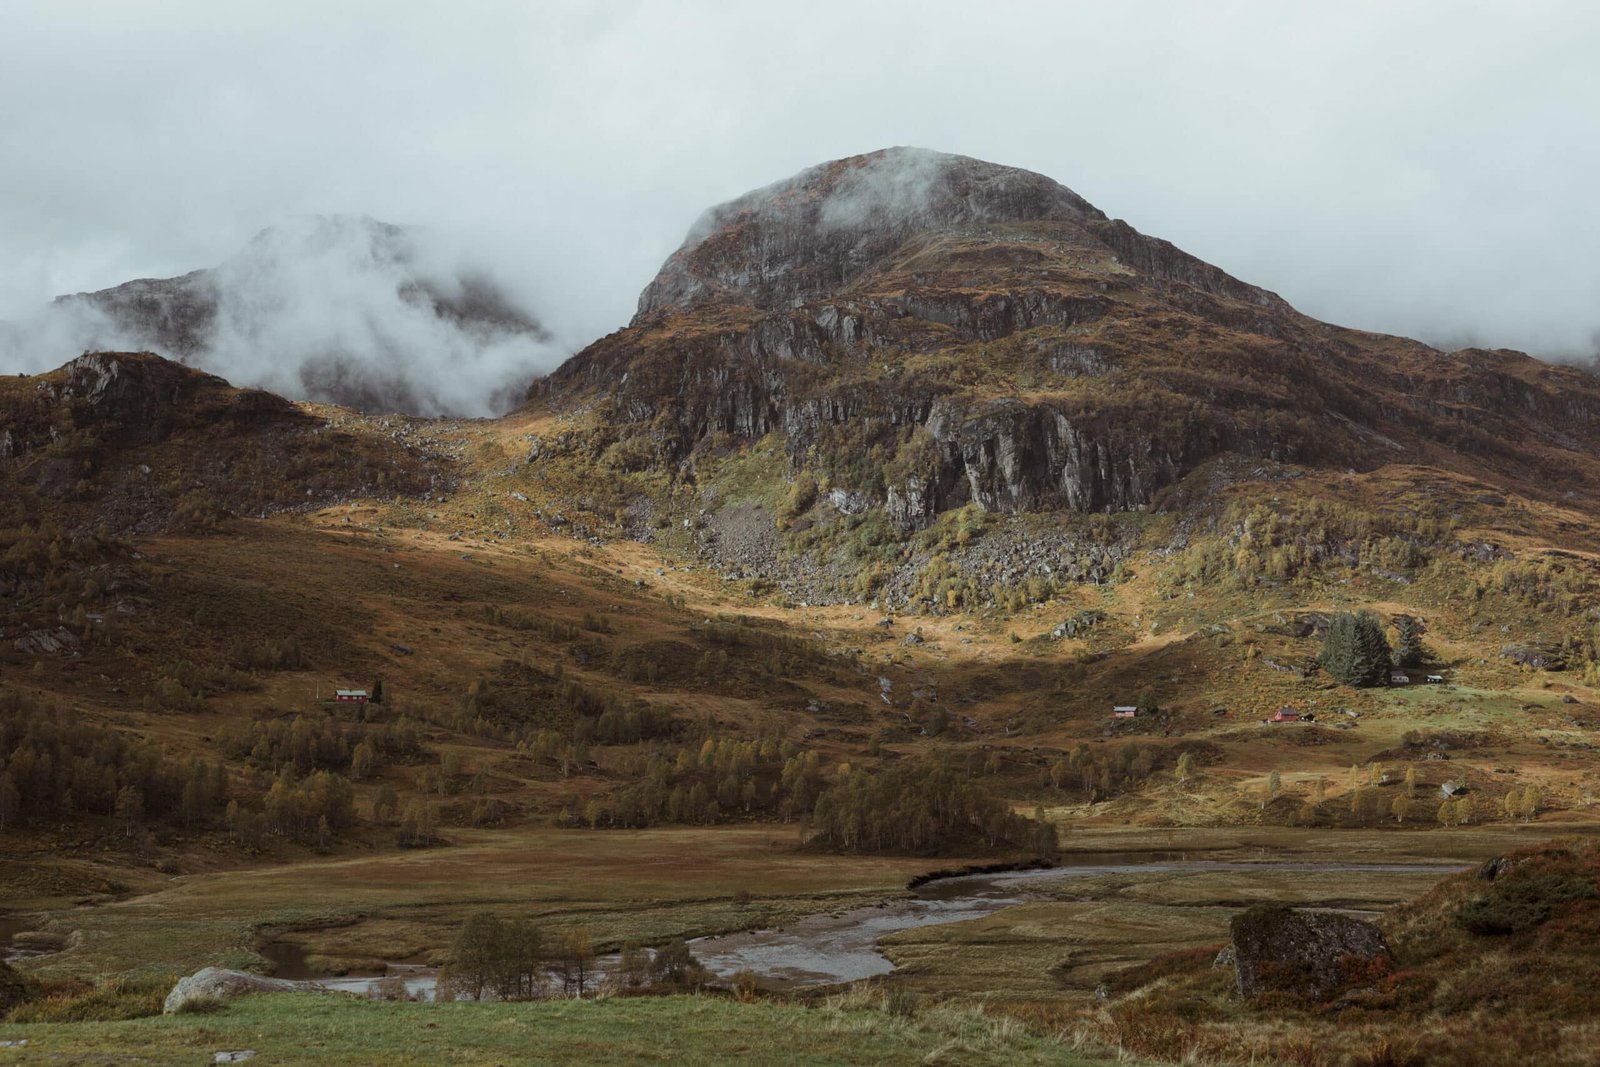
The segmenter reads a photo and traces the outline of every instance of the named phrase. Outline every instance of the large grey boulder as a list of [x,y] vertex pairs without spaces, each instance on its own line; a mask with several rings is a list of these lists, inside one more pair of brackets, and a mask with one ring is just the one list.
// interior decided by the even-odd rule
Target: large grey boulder
[[1391,957],[1384,933],[1373,924],[1336,913],[1299,910],[1282,905],[1257,905],[1234,917],[1231,924],[1231,945],[1238,993],[1244,997],[1269,992],[1282,992],[1318,1001],[1326,1000],[1377,959]]
[[192,1001],[214,999],[228,999],[241,995],[260,992],[327,992],[321,987],[311,984],[267,977],[247,972],[213,967],[208,967],[178,981],[165,999],[163,1011],[168,1014],[180,1012]]

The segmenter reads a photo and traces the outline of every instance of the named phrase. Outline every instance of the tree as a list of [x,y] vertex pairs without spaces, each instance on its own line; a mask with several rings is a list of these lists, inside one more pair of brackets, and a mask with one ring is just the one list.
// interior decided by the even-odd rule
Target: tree
[[1363,611],[1358,614],[1339,613],[1331,620],[1321,653],[1321,663],[1331,677],[1344,684],[1360,687],[1384,685],[1392,659],[1392,654],[1381,620],[1371,611]]
[[1402,614],[1396,618],[1397,643],[1393,651],[1393,662],[1396,667],[1417,667],[1424,661],[1425,654],[1422,642],[1422,631],[1420,622],[1412,616]]
[[1407,769],[1404,781],[1406,796],[1411,799],[1415,796],[1418,778],[1416,769],[1414,765],[1410,765]]
[[1523,793],[1520,807],[1521,813],[1525,820],[1531,820],[1539,813],[1541,801],[1541,794],[1536,786],[1528,785]]
[[1270,800],[1275,799],[1281,790],[1281,777],[1278,771],[1274,770],[1268,776],[1261,805],[1263,809]]
[[454,987],[474,1000],[482,1000],[493,981],[495,970],[495,960],[502,937],[501,922],[489,913],[476,913],[465,922],[453,945],[450,971]]
[[398,796],[392,787],[385,785],[379,787],[372,802],[373,817],[375,821],[382,823],[393,816],[398,808]]
[[451,951],[450,984],[454,992],[479,1001],[491,996],[504,1001],[526,1000],[538,997],[543,986],[542,974],[546,961],[543,951],[543,935],[534,925],[524,920],[504,921],[484,911],[470,917],[459,932]]
[[622,947],[614,977],[616,983],[627,989],[636,989],[644,985],[647,979],[651,961],[648,953],[636,943],[629,942]]
[[709,980],[709,973],[694,957],[686,942],[681,939],[674,939],[656,952],[651,965],[652,978],[657,982],[680,988],[697,988]]
[[377,676],[372,684],[369,694],[369,702],[372,704],[382,704],[384,701],[384,685],[382,675]]
[[117,793],[114,810],[114,817],[123,824],[125,835],[131,837],[136,826],[143,821],[145,812],[143,793],[132,785],[124,787]]
[[579,927],[566,932],[557,950],[557,961],[564,992],[581,998],[584,994],[586,985],[593,967],[595,952],[592,937],[586,927]]
[[1194,775],[1194,761],[1191,753],[1185,752],[1179,756],[1176,768],[1176,775],[1179,781],[1189,781]]
[[1397,823],[1403,824],[1408,813],[1411,803],[1407,796],[1396,796],[1391,805],[1391,813],[1395,816]]

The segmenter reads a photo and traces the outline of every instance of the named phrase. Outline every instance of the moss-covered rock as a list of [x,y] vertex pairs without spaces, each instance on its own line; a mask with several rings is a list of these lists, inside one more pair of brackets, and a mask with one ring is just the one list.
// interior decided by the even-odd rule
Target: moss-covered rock
[[1281,905],[1257,905],[1234,917],[1231,924],[1233,959],[1236,970],[1236,989],[1242,997],[1272,992],[1284,993],[1322,1002],[1370,971],[1375,963],[1387,962],[1391,956],[1384,933],[1374,925],[1341,914],[1300,910]]

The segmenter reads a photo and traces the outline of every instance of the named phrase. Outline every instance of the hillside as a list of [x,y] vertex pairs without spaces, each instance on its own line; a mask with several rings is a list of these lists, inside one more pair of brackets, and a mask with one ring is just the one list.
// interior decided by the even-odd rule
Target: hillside
[[[271,969],[281,940],[312,973],[449,961],[461,924],[481,908],[612,949],[763,926],[904,897],[908,880],[931,869],[1100,852],[1454,863],[1560,832],[1591,832],[1600,782],[1600,541],[1595,378],[1511,352],[1441,350],[1314,322],[1275,297],[1114,220],[1046,177],[958,157],[895,149],[827,164],[710,211],[644,292],[632,323],[576,355],[497,420],[378,416],[248,389],[150,353],[89,353],[46,375],[0,379],[0,849],[0,916],[53,947],[24,968],[52,982],[223,964]],[[1118,875],[922,939],[897,934],[890,988],[961,999],[993,987],[1024,1019],[1093,1009],[1093,989],[1113,968],[1211,940],[1225,914],[1263,897],[1375,910],[1420,892],[1418,871],[1378,871],[1360,891],[1300,872]],[[1364,609],[1391,644],[1411,643],[1397,685],[1346,685],[1319,658],[1337,615]],[[369,703],[334,703],[334,688],[368,689]]]

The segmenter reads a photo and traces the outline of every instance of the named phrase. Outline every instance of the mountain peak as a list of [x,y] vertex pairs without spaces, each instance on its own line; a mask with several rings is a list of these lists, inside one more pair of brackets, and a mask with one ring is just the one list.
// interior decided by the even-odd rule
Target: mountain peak
[[1101,212],[1068,188],[1038,173],[929,149],[900,146],[827,162],[708,210],[696,221],[685,241],[641,297],[639,311],[642,316],[670,306],[687,306],[737,292],[762,307],[778,307],[806,300],[838,286],[921,230],[1009,222],[1106,220]]

